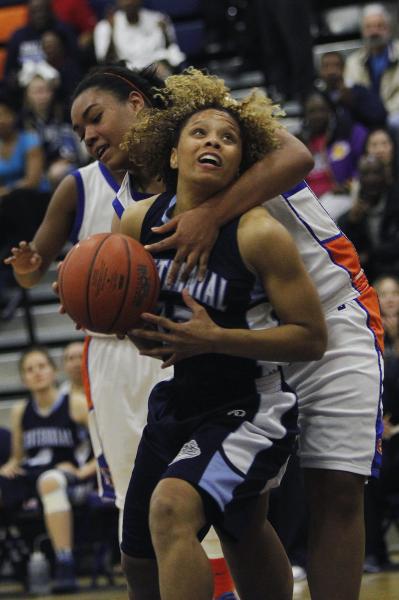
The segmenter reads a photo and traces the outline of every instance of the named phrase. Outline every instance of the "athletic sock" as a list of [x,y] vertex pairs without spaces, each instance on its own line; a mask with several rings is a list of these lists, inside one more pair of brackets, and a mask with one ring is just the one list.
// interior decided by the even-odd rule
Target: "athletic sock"
[[55,551],[57,561],[60,562],[72,562],[73,560],[72,550],[70,549],[60,549]]
[[216,599],[228,592],[233,592],[235,587],[226,562],[224,558],[218,558],[216,559],[209,559],[212,570],[214,581],[214,598]]

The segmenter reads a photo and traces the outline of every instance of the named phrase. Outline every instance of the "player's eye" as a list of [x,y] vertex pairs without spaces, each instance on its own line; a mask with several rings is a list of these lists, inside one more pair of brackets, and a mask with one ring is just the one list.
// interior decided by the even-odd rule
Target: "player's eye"
[[237,139],[235,135],[229,132],[227,132],[223,134],[222,139],[230,143],[236,143],[237,141]]
[[102,112],[95,114],[92,118],[92,123],[99,123],[101,120],[102,116]]
[[206,133],[204,129],[202,128],[194,128],[191,133],[195,136],[198,137],[202,137]]

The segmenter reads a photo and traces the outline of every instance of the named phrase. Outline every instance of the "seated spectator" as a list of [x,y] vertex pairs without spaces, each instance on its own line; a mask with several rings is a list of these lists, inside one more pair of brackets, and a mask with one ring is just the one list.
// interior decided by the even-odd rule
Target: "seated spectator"
[[64,390],[73,395],[77,395],[86,400],[86,398],[83,384],[82,367],[84,345],[82,341],[70,342],[64,349],[63,356],[63,369],[67,377],[67,381],[63,385],[63,390]]
[[364,8],[362,20],[362,29],[363,47],[351,53],[347,59],[345,69],[345,79],[348,85],[360,84],[368,87],[380,96],[388,113],[388,124],[399,126],[399,41],[392,39],[390,15],[382,4],[371,4]]
[[381,311],[385,332],[385,372],[383,396],[384,416],[383,450],[380,475],[378,479],[371,478],[365,488],[365,519],[366,541],[366,555],[364,565],[364,572],[369,573],[395,570],[399,569],[399,564],[392,562],[389,556],[385,538],[383,523],[386,515],[390,495],[399,493],[399,346],[398,326],[399,304],[399,280],[395,277],[381,277],[375,280],[374,285],[379,297]]
[[58,392],[55,381],[56,371],[54,362],[45,348],[35,347],[24,352],[20,360],[20,370],[23,381],[29,392],[28,400],[15,405],[12,411],[12,456],[0,469],[0,501],[2,508],[15,509],[31,498],[38,495],[42,504],[46,527],[53,546],[56,558],[56,572],[53,592],[75,591],[77,587],[74,569],[72,531],[72,512],[67,486],[74,486],[92,478],[95,472],[94,460],[80,466],[76,457],[76,452],[82,440],[82,434],[87,437],[88,414],[86,405],[81,397]]
[[399,275],[399,199],[398,183],[389,184],[384,164],[376,156],[366,155],[359,160],[359,189],[351,208],[338,219],[338,224],[343,231],[354,244],[359,254],[363,268],[372,282],[378,275],[386,274]]
[[381,276],[374,281],[373,285],[377,291],[379,299],[381,311],[382,321],[384,329],[384,338],[385,346],[384,355],[385,359],[389,356],[395,354],[399,355],[399,345],[395,351],[395,346],[399,341],[399,279],[394,276]]
[[326,94],[334,105],[339,119],[346,121],[350,124],[356,122],[361,123],[367,127],[371,127],[384,126],[387,114],[384,105],[377,92],[363,85],[357,84],[350,86],[345,85],[344,76],[345,60],[342,53],[335,51],[331,51],[322,55],[320,60],[319,79],[317,82],[317,87]]
[[45,175],[51,189],[54,190],[62,179],[72,170],[81,166],[84,162],[83,153],[76,136],[73,131],[71,126],[64,117],[64,108],[56,99],[56,87],[54,83],[45,79],[41,76],[34,76],[25,89],[25,99],[23,113],[23,120],[25,128],[36,131],[39,136],[45,156]]
[[37,133],[24,130],[19,127],[17,115],[18,111],[18,104],[9,96],[0,97],[0,307],[6,311],[0,314],[0,318],[7,318],[11,316],[16,307],[15,300],[20,299],[20,292],[16,292],[11,300],[9,292],[15,285],[11,274],[2,262],[8,254],[11,246],[15,245],[20,239],[30,239],[29,235],[34,233],[43,218],[50,196],[44,176],[44,154]]
[[58,99],[63,101],[67,112],[69,109],[69,100],[76,86],[83,76],[83,71],[77,58],[69,54],[67,41],[62,32],[53,30],[46,30],[41,37],[42,48],[46,62],[55,69],[59,73],[60,84],[57,91]]
[[399,178],[398,171],[398,159],[395,142],[393,136],[390,131],[384,128],[378,128],[369,132],[365,146],[365,150],[366,154],[375,156],[381,160],[385,165],[387,178],[389,183],[392,183]]
[[144,68],[153,63],[158,64],[158,73],[161,78],[178,69],[185,58],[177,43],[173,26],[168,16],[159,12],[141,8],[141,0],[116,0],[117,10],[106,19],[99,21],[94,30],[94,44],[96,57],[99,63],[109,62],[111,60],[126,60],[131,67],[139,69]]
[[88,0],[52,0],[52,8],[56,16],[61,22],[66,23],[75,31],[78,36],[78,43],[81,48],[86,48],[92,41],[92,33],[97,20]]
[[0,198],[16,189],[39,189],[42,185],[44,166],[44,156],[37,133],[27,131],[20,128],[18,122],[18,108],[14,100],[9,97],[3,96],[0,101]]
[[322,92],[314,91],[306,99],[304,105],[304,118],[299,137],[308,147],[312,154],[315,161],[314,167],[306,178],[308,183],[330,214],[334,220],[351,206],[350,185],[357,172],[357,162],[363,151],[367,132],[364,126],[340,121],[330,100]]
[[51,30],[62,33],[66,41],[67,53],[71,58],[78,58],[77,38],[72,29],[67,25],[56,19],[51,7],[51,0],[28,0],[28,7],[29,11],[27,25],[15,31],[10,40],[7,49],[7,55],[5,65],[5,80],[8,86],[14,90],[18,90],[17,77],[18,73],[26,62],[40,62],[45,59],[42,44],[42,36],[45,31]]

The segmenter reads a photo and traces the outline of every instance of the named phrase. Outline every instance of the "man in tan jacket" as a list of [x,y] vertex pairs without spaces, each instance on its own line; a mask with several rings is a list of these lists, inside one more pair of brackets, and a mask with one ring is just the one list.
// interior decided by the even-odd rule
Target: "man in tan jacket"
[[345,77],[347,85],[361,84],[369,87],[380,95],[387,111],[389,124],[395,127],[399,127],[399,41],[391,38],[391,18],[382,4],[371,4],[364,7],[362,22],[362,29],[363,47],[350,54],[346,62]]

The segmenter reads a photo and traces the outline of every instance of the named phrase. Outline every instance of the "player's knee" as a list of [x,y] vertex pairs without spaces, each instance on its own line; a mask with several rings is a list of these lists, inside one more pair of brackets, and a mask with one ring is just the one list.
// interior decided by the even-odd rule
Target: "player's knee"
[[149,521],[151,534],[154,544],[165,538],[171,540],[176,535],[185,535],[191,530],[196,533],[204,524],[204,520],[202,512],[202,502],[196,490],[189,484],[181,480],[169,479],[165,479],[158,484],[152,496],[150,506],[150,514]]
[[183,515],[177,510],[181,502],[176,502],[172,496],[167,494],[163,494],[162,491],[155,490],[150,502],[149,524],[152,537],[158,538],[168,534],[168,530],[170,532],[175,530],[178,523],[184,519]]
[[[311,509],[310,514],[317,518],[317,514],[324,521],[329,521],[332,519],[338,519],[349,520],[357,516],[362,513],[365,477],[359,475],[347,472],[339,471],[330,471],[325,473],[323,484],[319,489],[319,493],[313,493],[314,500],[311,505]],[[315,483],[314,487],[317,492],[316,487]]]
[[41,475],[38,479],[37,484],[37,488],[43,507],[44,512],[48,514],[67,511],[70,510],[70,504],[67,492],[67,481],[66,477],[62,472],[55,470],[49,470]]

